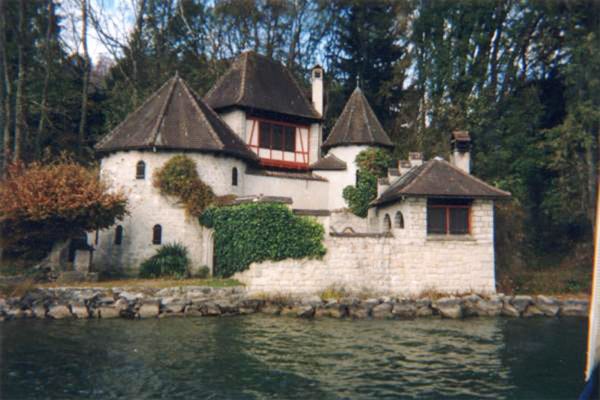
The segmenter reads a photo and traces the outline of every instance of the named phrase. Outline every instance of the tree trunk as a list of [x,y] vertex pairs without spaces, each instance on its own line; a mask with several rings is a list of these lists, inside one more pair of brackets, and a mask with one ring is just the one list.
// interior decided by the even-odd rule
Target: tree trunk
[[81,103],[81,108],[78,141],[78,151],[80,158],[83,154],[86,136],[85,132],[86,128],[88,105],[88,92],[90,73],[90,61],[88,52],[87,39],[88,9],[88,5],[87,0],[81,0],[82,24],[81,39],[83,50],[84,69],[83,74],[82,96]]
[[54,6],[53,0],[47,0],[48,4],[47,6],[48,14],[48,24],[46,32],[45,53],[45,73],[40,106],[40,117],[37,132],[35,137],[34,150],[36,159],[41,159],[41,145],[42,135],[44,134],[46,119],[47,121],[47,112],[48,90],[51,70],[50,66],[52,62],[51,52],[52,44],[51,44],[55,21]]
[[2,154],[0,154],[2,161],[2,167],[1,174],[3,175],[7,165],[10,163],[11,147],[11,121],[12,117],[11,112],[11,83],[9,77],[7,56],[6,53],[6,12],[7,0],[0,0],[0,57],[3,76],[3,85],[0,89],[2,102],[1,101],[2,123],[3,140],[2,143]]
[[16,114],[15,119],[14,154],[14,159],[18,160],[22,159],[23,153],[23,149],[27,136],[26,105],[24,95],[24,88],[26,77],[25,47],[26,39],[26,29],[25,25],[26,13],[26,0],[19,0],[18,38],[17,49],[18,47],[18,72],[16,92],[15,107]]

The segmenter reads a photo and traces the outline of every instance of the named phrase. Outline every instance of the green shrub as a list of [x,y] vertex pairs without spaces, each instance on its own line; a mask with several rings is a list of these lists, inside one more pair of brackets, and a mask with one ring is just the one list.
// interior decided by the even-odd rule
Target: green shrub
[[144,261],[141,265],[139,274],[141,278],[173,277],[178,279],[182,279],[188,277],[188,268],[190,264],[187,250],[183,245],[176,243],[171,244],[166,244],[162,246],[157,250],[155,255]]
[[363,218],[367,216],[369,205],[377,196],[377,178],[381,178],[387,176],[387,169],[392,165],[392,159],[388,151],[382,149],[370,148],[360,152],[357,156],[355,160],[358,167],[358,181],[356,186],[349,186],[345,187],[342,194],[348,206],[355,215]]
[[216,200],[211,187],[207,185],[199,178],[196,167],[196,163],[191,159],[184,155],[177,155],[168,160],[163,167],[155,172],[153,185],[160,190],[161,194],[165,195],[178,197],[185,207],[188,214],[194,216],[200,216],[205,209]]
[[267,260],[280,260],[288,258],[321,258],[326,252],[322,242],[324,233],[323,226],[313,219],[294,215],[286,206],[279,204],[256,203],[222,207],[212,207],[206,210],[200,220],[203,225],[214,228],[215,254],[214,276],[227,277],[232,275],[236,272],[246,270],[251,263]]
[[206,279],[210,277],[210,270],[208,266],[204,265],[205,266],[202,266],[195,272],[193,277],[199,279]]

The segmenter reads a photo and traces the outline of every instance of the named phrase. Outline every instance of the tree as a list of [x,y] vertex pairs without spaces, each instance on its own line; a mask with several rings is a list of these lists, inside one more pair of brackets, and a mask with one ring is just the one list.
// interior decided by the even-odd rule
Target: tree
[[9,256],[36,259],[42,258],[51,248],[54,243],[67,240],[86,231],[107,228],[127,214],[127,199],[123,192],[109,190],[109,185],[99,179],[97,170],[86,168],[72,161],[64,159],[50,164],[35,162],[27,166],[21,162],[17,161],[8,166],[6,178],[0,182],[0,244]]
[[83,50],[83,69],[81,101],[81,109],[78,136],[78,152],[81,158],[85,145],[86,131],[86,127],[88,108],[88,97],[90,73],[90,58],[88,52],[87,36],[88,18],[88,4],[87,0],[81,0],[81,18],[82,22],[81,37],[81,42]]

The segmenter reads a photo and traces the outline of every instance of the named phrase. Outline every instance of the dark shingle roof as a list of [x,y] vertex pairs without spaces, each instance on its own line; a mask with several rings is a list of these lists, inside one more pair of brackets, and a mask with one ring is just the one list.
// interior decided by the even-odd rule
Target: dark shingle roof
[[444,160],[438,159],[433,159],[409,170],[393,183],[374,201],[372,205],[380,205],[392,202],[403,197],[433,197],[450,198],[454,197],[463,198],[475,198],[498,199],[510,197],[510,193],[496,188],[473,176],[468,174]]
[[199,98],[180,77],[176,75],[168,81],[145,101],[140,107],[128,115],[125,120],[96,144],[96,150],[100,152],[107,152],[121,150],[146,149],[161,149],[211,152],[227,154],[245,159],[256,160],[256,156],[216,113]]
[[333,154],[329,154],[312,164],[308,167],[312,170],[347,170],[347,164]]
[[321,116],[314,108],[311,102],[307,99],[288,69],[278,62],[252,51],[246,51],[236,58],[229,69],[215,84],[205,96],[206,102],[215,110],[236,106],[243,108],[272,112],[315,120],[321,120]]
[[321,145],[324,149],[336,146],[356,144],[373,145],[388,147],[393,147],[393,144],[384,130],[361,90],[357,87],[346,104],[341,114],[337,120],[326,141]]

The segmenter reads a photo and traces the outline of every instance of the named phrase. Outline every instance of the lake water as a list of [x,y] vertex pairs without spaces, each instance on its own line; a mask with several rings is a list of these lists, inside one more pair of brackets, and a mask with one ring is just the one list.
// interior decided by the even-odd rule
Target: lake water
[[60,321],[11,321],[0,323],[0,399],[56,398],[109,399],[163,398],[218,399],[355,399],[410,398],[574,399],[582,389],[587,325],[586,319],[472,319],[461,321],[422,319],[410,321],[350,321],[328,320],[309,321],[289,318],[256,315],[244,317],[172,319],[133,321],[120,320]]

